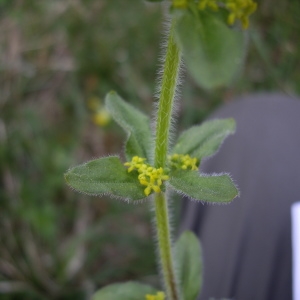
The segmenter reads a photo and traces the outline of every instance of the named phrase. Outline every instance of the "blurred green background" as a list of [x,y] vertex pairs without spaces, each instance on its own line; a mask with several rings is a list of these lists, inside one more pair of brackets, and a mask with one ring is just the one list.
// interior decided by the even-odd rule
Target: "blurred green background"
[[[137,0],[0,0],[0,299],[87,299],[95,289],[111,282],[138,279],[149,282],[157,283],[155,253],[152,241],[151,218],[147,203],[131,206],[119,201],[89,197],[72,191],[65,184],[63,174],[69,167],[100,156],[119,153],[126,135],[116,126],[105,119],[95,124],[95,112],[105,113],[102,109],[103,98],[108,91],[115,90],[125,99],[149,114],[153,108],[153,95],[156,89],[156,74],[160,63],[162,35],[164,31],[162,6]],[[206,92],[197,87],[188,75],[184,76],[181,96],[183,100],[179,106],[179,129],[201,122],[213,109],[241,94],[262,91],[279,91],[290,94],[300,95],[300,4],[299,0],[276,0],[276,6],[272,0],[263,0],[258,3],[258,11],[252,19],[251,29],[247,32],[248,54],[244,68],[231,87],[211,92]],[[176,201],[174,221],[175,225],[180,202]]]

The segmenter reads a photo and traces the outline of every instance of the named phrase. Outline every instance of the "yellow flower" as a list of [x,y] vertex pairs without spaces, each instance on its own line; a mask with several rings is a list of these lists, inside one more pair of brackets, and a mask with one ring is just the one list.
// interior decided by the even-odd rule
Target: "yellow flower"
[[[169,176],[165,172],[165,171],[162,167],[158,168],[153,167],[146,163],[145,162],[146,159],[138,156],[134,156],[130,162],[125,162],[124,166],[128,167],[128,172],[137,171],[138,173],[138,180],[141,185],[145,186],[144,193],[148,197],[152,192],[159,193],[161,192],[161,187],[164,181],[169,180]],[[180,154],[174,154],[168,157],[170,166],[177,169],[189,170],[198,170],[199,161],[197,158],[193,158],[188,155]]]
[[225,5],[226,7],[230,12],[229,16],[227,21],[229,25],[233,25],[236,19],[237,19],[241,20],[243,29],[244,29],[248,28],[249,24],[249,16],[255,11],[257,7],[257,3],[256,3],[251,0],[227,0],[227,2]]
[[111,117],[109,113],[103,106],[101,102],[101,99],[97,97],[92,97],[88,99],[87,104],[88,108],[92,111],[92,115],[91,118],[94,124],[95,124],[102,127],[106,126],[111,120]]
[[145,300],[164,300],[165,298],[165,294],[162,292],[157,292],[157,294],[156,295],[152,295],[148,294],[145,296]]
[[147,159],[139,157],[137,156],[135,156],[133,157],[131,162],[127,162],[123,164],[128,167],[129,167],[128,172],[130,172],[134,170],[138,170],[140,168],[144,165],[144,161]]
[[146,186],[144,190],[145,196],[149,196],[152,191],[156,192],[157,193],[161,192],[161,185],[164,183],[162,182],[169,179],[169,176],[165,174],[163,168],[155,168],[145,163],[144,164],[145,159],[137,156],[134,156],[131,162],[127,162],[123,164],[127,167],[129,167],[128,172],[135,170],[139,172],[138,179],[140,183],[140,184]]
[[179,169],[188,170],[186,169],[197,170],[198,168],[199,162],[197,158],[193,158],[188,155],[178,154],[174,154],[171,156],[169,156],[169,158],[171,166],[176,168]]
[[140,184],[145,185],[146,187],[144,191],[145,195],[148,196],[151,192],[152,190],[157,193],[161,192],[161,188],[160,188],[163,182],[164,181],[169,179],[169,176],[165,174],[163,168],[157,168],[149,167],[146,169],[142,169],[138,170],[140,174],[138,177]]
[[111,117],[108,111],[104,108],[101,109],[99,109],[94,115],[93,113],[92,119],[93,123],[97,125],[102,127],[107,125],[110,122],[111,118]]

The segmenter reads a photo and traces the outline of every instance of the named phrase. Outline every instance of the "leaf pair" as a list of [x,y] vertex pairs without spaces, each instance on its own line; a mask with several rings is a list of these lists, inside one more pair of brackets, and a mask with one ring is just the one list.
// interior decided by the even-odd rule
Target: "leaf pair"
[[[65,178],[68,184],[77,191],[92,195],[108,195],[128,201],[133,201],[145,199],[144,188],[138,180],[136,172],[128,172],[118,156],[111,156],[97,159],[78,166],[71,169],[65,174]],[[126,157],[128,161],[134,156],[145,157],[149,162],[151,158],[152,142],[153,138],[150,128],[150,121],[148,117],[121,99],[115,92],[110,92],[106,98],[106,107],[118,124],[127,132],[128,136],[125,148]],[[178,192],[198,200],[213,202],[229,202],[239,193],[228,175],[203,176],[196,171],[171,169],[169,175],[170,180],[168,182],[169,186]],[[235,125],[234,120],[230,119],[220,120],[208,121],[202,125],[193,127],[184,132],[180,135],[172,153],[187,154],[196,157],[199,161],[204,157],[212,155],[219,147],[225,138],[235,130]]]
[[[197,238],[192,232],[186,231],[180,236],[175,245],[175,257],[176,259],[181,291],[184,300],[196,300],[202,285],[202,264],[200,243]],[[141,300],[146,299],[145,295],[155,295],[158,291],[154,288],[148,285],[136,282],[128,282],[124,283],[112,284],[101,289],[93,295],[92,300]]]
[[[198,172],[182,170],[177,170],[173,172],[169,183],[175,190],[188,196],[194,199],[202,200],[210,202],[228,202],[237,196],[238,191],[227,174],[210,176],[198,174]],[[177,142],[174,147],[172,152],[180,154],[188,154],[192,157],[196,158],[200,161],[205,157],[210,156],[218,150],[224,139],[235,131],[235,121],[232,119],[226,119],[222,120],[215,120],[206,122],[199,126],[195,126],[187,130],[180,135]]]

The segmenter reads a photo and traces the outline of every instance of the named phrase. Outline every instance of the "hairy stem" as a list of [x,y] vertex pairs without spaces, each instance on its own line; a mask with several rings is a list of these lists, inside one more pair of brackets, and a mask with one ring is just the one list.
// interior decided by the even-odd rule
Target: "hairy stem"
[[171,239],[170,232],[169,217],[168,213],[167,200],[164,193],[155,194],[155,200],[156,226],[158,242],[159,250],[159,254],[162,267],[162,270],[167,297],[168,300],[180,300],[179,294],[174,266],[172,251]]
[[[178,77],[180,62],[180,55],[179,50],[174,40],[173,31],[173,26],[171,26],[166,54],[161,87],[156,128],[155,161],[155,166],[164,168],[166,163],[168,149],[171,118]],[[168,300],[178,300],[180,299],[178,286],[174,269],[169,219],[168,204],[165,193],[155,194],[155,203],[156,225],[160,260],[162,267],[162,271],[167,297]]]
[[164,167],[166,162],[169,141],[170,125],[176,87],[178,82],[178,76],[180,64],[180,53],[178,48],[174,40],[173,31],[173,26],[171,26],[164,67],[162,80],[157,119],[156,128],[155,160],[155,167]]

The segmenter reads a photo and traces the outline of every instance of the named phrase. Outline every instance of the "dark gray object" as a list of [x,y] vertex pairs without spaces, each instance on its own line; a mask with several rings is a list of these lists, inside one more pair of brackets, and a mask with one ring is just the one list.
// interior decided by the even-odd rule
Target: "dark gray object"
[[181,230],[190,229],[198,235],[202,243],[204,259],[204,280],[202,292],[198,299],[204,300],[226,298],[241,300],[292,300],[291,222],[290,207],[293,202],[300,201],[300,100],[282,94],[261,94],[247,96],[232,103],[224,106],[214,113],[210,118],[224,118],[233,117],[237,123],[236,135],[228,137],[217,154],[203,162],[201,166],[201,173],[215,173],[226,172],[230,173],[240,189],[241,196],[228,205],[204,205],[186,200],[183,206]]

